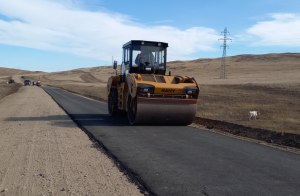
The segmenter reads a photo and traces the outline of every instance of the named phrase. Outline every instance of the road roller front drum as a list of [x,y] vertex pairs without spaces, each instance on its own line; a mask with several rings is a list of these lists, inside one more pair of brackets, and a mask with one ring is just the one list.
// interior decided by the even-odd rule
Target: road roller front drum
[[120,112],[118,108],[117,90],[115,89],[111,89],[111,90],[108,96],[108,108],[109,114],[113,116],[117,115]]
[[127,104],[127,117],[130,124],[133,125],[137,123],[135,123],[137,112],[137,99],[136,97],[132,98],[131,95],[128,95]]

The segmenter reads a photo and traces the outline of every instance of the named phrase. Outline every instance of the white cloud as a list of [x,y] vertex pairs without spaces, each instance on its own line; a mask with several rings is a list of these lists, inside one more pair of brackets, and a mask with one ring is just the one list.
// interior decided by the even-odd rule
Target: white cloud
[[248,29],[247,28],[247,33],[251,35],[256,37],[259,41],[254,42],[254,44],[264,46],[277,46],[300,47],[300,15],[289,13],[277,13],[275,14],[271,14],[271,19],[259,22]]
[[102,60],[109,62],[112,55],[116,56],[120,59],[122,44],[132,39],[138,39],[168,42],[170,46],[169,51],[169,57],[172,59],[183,59],[198,52],[205,51],[213,51],[219,37],[218,33],[214,29],[202,27],[195,27],[183,30],[172,26],[164,26],[160,25],[152,26],[139,24],[130,19],[130,17],[119,14],[106,11],[90,11],[79,7],[74,1],[68,0],[63,1],[37,0],[0,0],[0,13],[5,16],[11,18],[11,20],[0,20],[0,43],[39,49],[66,52],[86,57]]

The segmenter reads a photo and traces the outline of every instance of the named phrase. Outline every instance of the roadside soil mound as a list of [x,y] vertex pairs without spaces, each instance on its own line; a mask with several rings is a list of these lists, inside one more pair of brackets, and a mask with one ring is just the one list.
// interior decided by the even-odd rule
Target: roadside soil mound
[[222,121],[207,119],[199,117],[197,117],[194,122],[194,123],[202,125],[209,129],[216,129],[216,130],[232,134],[239,136],[255,139],[263,141],[270,143],[292,147],[300,149],[300,135],[290,133],[286,133],[282,132],[282,133],[277,132],[264,129],[254,128],[244,126]]
[[3,82],[4,83],[0,83],[0,99],[4,98],[4,97],[13,93],[17,92],[22,85],[17,83],[13,84],[7,84]]

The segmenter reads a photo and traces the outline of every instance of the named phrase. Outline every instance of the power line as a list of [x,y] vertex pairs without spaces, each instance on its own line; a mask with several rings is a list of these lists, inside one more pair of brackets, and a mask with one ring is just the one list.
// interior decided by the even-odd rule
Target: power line
[[224,31],[222,33],[223,37],[218,40],[220,40],[224,41],[222,42],[224,43],[220,46],[223,48],[223,53],[221,62],[220,73],[220,79],[226,79],[226,57],[228,45],[227,42],[233,40],[227,36],[231,35],[230,34],[228,30],[227,31],[227,27],[225,27]]

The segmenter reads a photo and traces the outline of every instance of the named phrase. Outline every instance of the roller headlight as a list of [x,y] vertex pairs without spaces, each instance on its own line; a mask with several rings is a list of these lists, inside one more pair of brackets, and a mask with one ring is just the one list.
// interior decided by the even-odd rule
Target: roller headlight
[[184,89],[184,93],[193,97],[193,98],[197,98],[199,93],[199,88],[194,86],[192,87],[187,87]]
[[153,85],[143,84],[138,84],[137,89],[137,93],[140,94],[149,94],[147,93],[153,94],[154,92],[154,87]]

